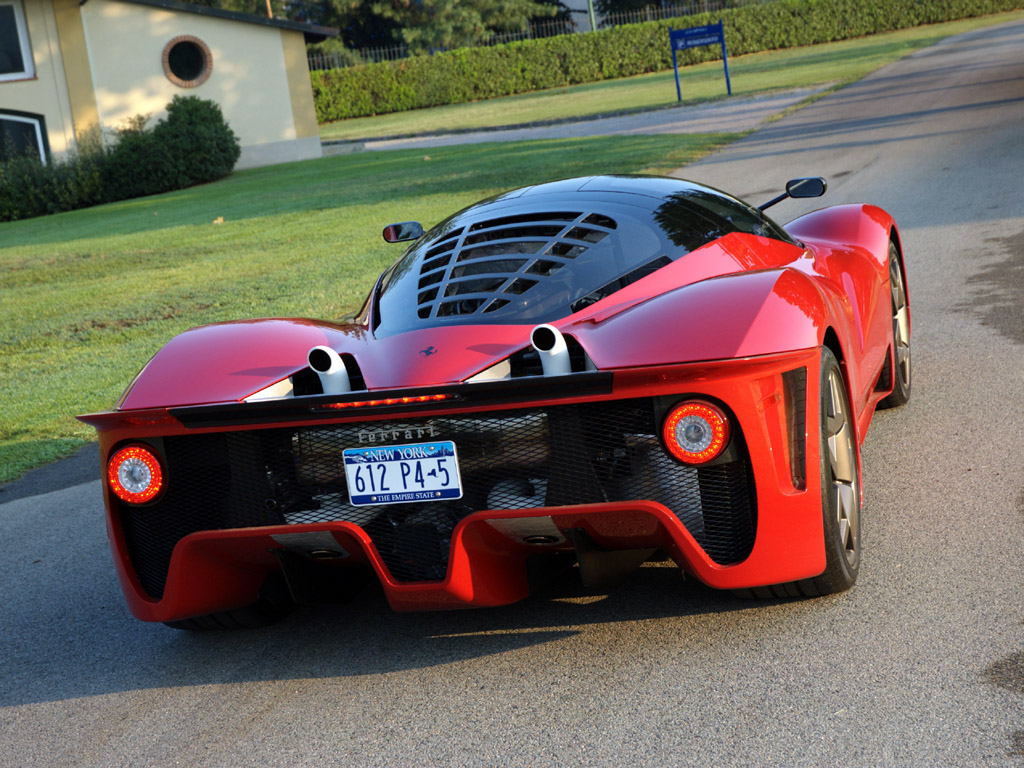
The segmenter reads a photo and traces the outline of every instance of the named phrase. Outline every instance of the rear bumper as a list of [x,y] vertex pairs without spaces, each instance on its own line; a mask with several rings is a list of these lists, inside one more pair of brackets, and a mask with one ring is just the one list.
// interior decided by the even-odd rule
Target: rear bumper
[[[154,600],[141,585],[126,544],[118,503],[107,491],[108,531],[121,585],[134,616],[147,621],[169,621],[240,607],[254,602],[266,577],[281,568],[277,550],[303,547],[301,535],[313,534],[316,548],[336,549],[336,556],[322,567],[369,566],[377,574],[390,605],[399,611],[504,605],[530,594],[529,561],[536,555],[573,551],[572,531],[584,531],[599,548],[610,550],[661,548],[688,573],[711,587],[727,589],[779,583],[819,575],[825,567],[818,462],[818,349],[791,353],[740,360],[616,371],[612,395],[590,396],[589,400],[691,395],[712,398],[727,405],[742,430],[756,488],[756,530],[752,549],[740,563],[719,564],[709,557],[673,511],[661,503],[646,499],[523,509],[477,511],[461,519],[452,531],[446,576],[440,580],[415,582],[395,580],[367,532],[354,523],[338,521],[201,530],[187,534],[174,546],[161,596]],[[124,441],[199,433],[239,431],[229,426],[187,428],[162,412],[120,412],[91,420],[99,430],[104,462]],[[807,387],[800,402],[803,419],[794,419],[792,399],[786,390],[786,373],[802,369]],[[316,424],[344,423],[346,419],[324,419]]]
[[[279,568],[274,550],[282,548],[280,538],[313,532],[330,534],[342,555],[332,562],[333,567],[371,566],[378,578],[390,606],[398,612],[507,605],[530,595],[527,562],[533,556],[574,550],[568,536],[553,544],[527,544],[500,522],[511,520],[529,520],[562,532],[584,530],[598,546],[608,550],[661,548],[688,573],[711,587],[726,589],[762,585],[817,575],[825,567],[819,536],[811,547],[787,546],[790,556],[778,556],[768,548],[775,524],[760,524],[757,535],[764,541],[744,563],[724,567],[711,561],[671,511],[654,501],[629,502],[530,510],[528,516],[507,511],[477,513],[459,523],[453,542],[447,577],[441,582],[395,583],[366,533],[356,525],[339,522],[321,524],[198,532],[183,539],[175,549],[163,598],[152,602],[136,587],[125,591],[134,615],[146,621],[168,621],[254,603],[265,577]],[[820,505],[815,504],[808,514],[820,518]]]

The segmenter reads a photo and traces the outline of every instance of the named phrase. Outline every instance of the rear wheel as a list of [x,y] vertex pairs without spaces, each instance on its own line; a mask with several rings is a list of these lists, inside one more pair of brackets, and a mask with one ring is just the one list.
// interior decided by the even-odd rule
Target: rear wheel
[[905,279],[895,244],[890,241],[889,252],[889,269],[893,338],[893,351],[894,365],[892,369],[893,391],[878,404],[880,408],[898,407],[908,402],[911,392],[911,358],[909,312]]
[[858,576],[861,550],[860,517],[861,513],[857,445],[851,408],[849,404],[844,378],[838,362],[830,350],[823,347],[820,407],[821,435],[821,460],[820,464],[826,569],[821,576],[808,580],[818,594],[828,594],[845,590],[852,586]]
[[836,593],[850,588],[858,578],[861,551],[860,518],[861,513],[857,446],[852,415],[841,367],[831,350],[822,347],[819,402],[820,440],[820,471],[826,568],[820,576],[797,581],[738,591],[741,596],[764,598],[809,597]]

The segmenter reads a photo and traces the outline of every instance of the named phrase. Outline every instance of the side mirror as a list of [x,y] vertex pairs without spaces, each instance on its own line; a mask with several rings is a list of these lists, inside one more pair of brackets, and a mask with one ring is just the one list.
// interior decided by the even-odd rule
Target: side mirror
[[813,177],[811,178],[801,178],[788,181],[786,185],[786,191],[789,196],[793,198],[811,198],[823,196],[827,189],[827,183],[825,179],[820,177]]
[[389,225],[383,229],[383,239],[387,242],[392,243],[416,240],[424,234],[424,229],[419,222],[409,221]]
[[811,198],[823,196],[827,189],[827,183],[825,179],[820,177],[797,178],[786,183],[786,192],[758,207],[757,211],[761,212],[774,205],[788,198]]

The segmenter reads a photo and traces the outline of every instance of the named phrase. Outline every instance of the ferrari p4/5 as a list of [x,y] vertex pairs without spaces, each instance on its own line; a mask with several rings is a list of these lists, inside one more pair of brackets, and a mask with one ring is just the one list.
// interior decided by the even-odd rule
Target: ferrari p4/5
[[903,405],[911,392],[910,319],[904,258],[897,228],[889,213],[866,203],[823,208],[780,227],[764,211],[785,198],[823,195],[824,179],[796,179],[781,196],[757,208],[707,186],[671,178],[596,175],[516,189],[468,207],[428,230],[410,221],[386,227],[385,240],[412,244],[375,282],[361,311],[346,324],[306,319],[245,320],[193,328],[172,339],[141,371],[111,411],[79,417],[99,430],[109,537],[122,589],[135,616],[181,628],[251,627],[279,618],[296,601],[338,598],[375,576],[394,610],[503,605],[523,599],[557,569],[576,566],[585,584],[606,584],[659,552],[704,584],[758,596],[819,596],[850,588],[861,566],[861,445],[876,407]]

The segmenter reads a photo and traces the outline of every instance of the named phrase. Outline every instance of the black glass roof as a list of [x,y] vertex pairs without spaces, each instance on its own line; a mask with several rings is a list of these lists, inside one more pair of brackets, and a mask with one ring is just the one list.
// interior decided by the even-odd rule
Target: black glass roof
[[713,189],[676,179],[653,177],[588,177],[514,190],[461,211],[428,231],[381,277],[374,328],[378,336],[447,324],[530,324],[554,321],[580,310],[702,246],[731,232],[744,232],[792,242],[779,227],[745,204]]

